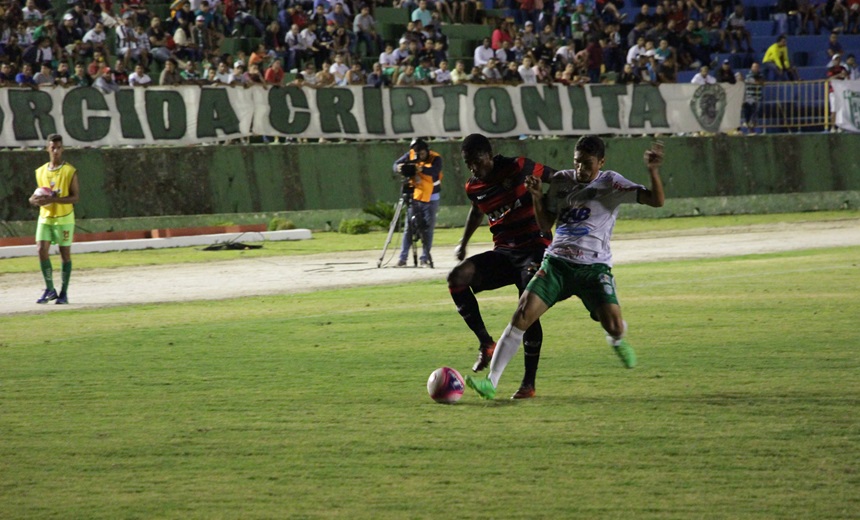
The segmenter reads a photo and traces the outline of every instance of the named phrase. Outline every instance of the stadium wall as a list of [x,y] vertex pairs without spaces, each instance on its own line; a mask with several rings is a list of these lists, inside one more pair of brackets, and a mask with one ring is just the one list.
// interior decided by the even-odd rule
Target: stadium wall
[[[371,142],[350,144],[233,145],[155,148],[67,149],[65,158],[79,169],[82,198],[75,211],[79,219],[168,219],[191,215],[206,215],[223,222],[226,215],[285,215],[301,226],[322,229],[321,223],[361,213],[361,208],[378,200],[397,201],[401,183],[391,172],[391,164],[408,147],[408,143]],[[785,135],[768,136],[665,137],[666,159],[662,173],[669,201],[660,216],[751,212],[743,208],[764,207],[763,212],[856,207],[856,192],[860,192],[860,135],[845,134]],[[36,211],[26,202],[34,187],[33,170],[48,158],[43,150],[0,151],[0,221],[33,221]],[[442,201],[441,224],[461,225],[467,203],[462,187],[468,175],[460,157],[458,141],[433,142],[431,147],[445,157]],[[500,140],[495,143],[496,151],[506,155],[525,155],[556,168],[570,167],[574,138],[534,140]],[[645,138],[607,138],[607,166],[634,180],[648,183],[641,156],[652,140]]]

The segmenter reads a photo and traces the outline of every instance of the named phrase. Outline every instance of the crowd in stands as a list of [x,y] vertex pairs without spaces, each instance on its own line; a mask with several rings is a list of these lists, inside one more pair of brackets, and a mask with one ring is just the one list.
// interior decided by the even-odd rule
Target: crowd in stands
[[[483,21],[495,25],[491,35],[475,48],[473,56],[449,62],[449,41],[442,28],[446,24],[475,23],[484,5],[472,0],[394,0],[394,5],[407,11],[410,22],[396,41],[383,42],[373,11],[384,3],[368,0],[177,0],[170,4],[169,17],[162,19],[142,0],[85,0],[0,0],[0,86],[95,86],[108,93],[124,86],[199,84],[252,85],[280,85],[287,84],[317,88],[335,85],[395,86],[429,84],[580,84],[604,82],[661,84],[676,82],[679,71],[698,70],[693,83],[746,81],[733,72],[728,61],[715,62],[718,53],[743,53],[750,56],[760,51],[763,79],[798,79],[789,61],[783,35],[768,49],[753,49],[742,6],[737,0],[647,0],[632,20],[620,11],[623,0],[502,0],[490,6],[505,14]],[[775,17],[787,33],[834,31],[830,56],[840,54],[837,32],[860,32],[860,0],[836,0],[824,3],[807,0],[779,0]],[[222,53],[223,39],[248,35],[261,41],[252,52]],[[848,78],[858,77],[854,56],[840,60]]]

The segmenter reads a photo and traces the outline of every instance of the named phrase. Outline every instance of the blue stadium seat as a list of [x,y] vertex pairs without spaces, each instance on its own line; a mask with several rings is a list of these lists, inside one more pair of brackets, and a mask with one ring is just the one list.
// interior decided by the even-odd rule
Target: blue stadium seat
[[760,20],[758,21],[747,21],[746,27],[750,32],[752,37],[771,37],[775,35],[776,25],[772,20]]

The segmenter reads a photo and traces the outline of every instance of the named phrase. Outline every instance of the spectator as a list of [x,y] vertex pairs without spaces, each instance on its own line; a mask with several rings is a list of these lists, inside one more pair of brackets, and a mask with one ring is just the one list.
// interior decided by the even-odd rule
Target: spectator
[[264,78],[266,84],[277,86],[283,85],[283,83],[285,72],[281,64],[280,58],[272,61],[271,66],[266,69]]
[[429,84],[433,82],[433,74],[434,68],[432,63],[432,59],[428,56],[422,56],[419,61],[419,65],[415,68],[415,74],[418,84]]
[[452,84],[456,85],[466,83],[468,80],[468,74],[465,68],[465,62],[461,60],[457,60],[455,63],[455,69],[451,72],[451,76]]
[[490,43],[490,38],[483,38],[482,44],[475,49],[473,57],[473,63],[475,67],[484,67],[490,59],[495,57],[495,53],[491,47]]
[[835,96],[833,87],[831,83],[833,81],[845,80],[849,78],[849,71],[842,64],[840,54],[834,54],[828,64],[828,68],[826,74],[828,81],[828,89],[830,113],[830,127],[831,131],[836,131],[836,114],[834,109],[835,103]]
[[677,67],[673,56],[671,54],[661,62],[657,61],[657,82],[660,84],[671,84],[677,82]]
[[228,78],[228,82],[227,84],[234,87],[239,86],[246,86],[245,63],[237,60],[234,64],[230,75]]
[[717,72],[716,79],[717,83],[724,83],[735,84],[737,80],[734,72],[731,67],[730,63],[728,59],[724,59],[720,67]]
[[33,65],[28,63],[24,63],[21,67],[21,71],[15,77],[15,83],[20,87],[25,87],[36,88],[36,82],[33,78]]
[[801,17],[800,30],[800,34],[808,34],[809,32],[808,28],[811,23],[815,34],[820,34],[821,16],[821,9],[824,5],[819,3],[814,3],[810,0],[797,0],[797,6],[798,12]]
[[504,41],[505,42],[513,43],[514,32],[511,27],[509,22],[507,20],[503,20],[492,32],[491,41],[491,46],[494,51],[502,49]]
[[500,84],[502,81],[502,76],[500,71],[497,67],[497,62],[496,58],[490,58],[486,65],[481,69],[481,73],[484,79],[486,84]]
[[265,80],[262,73],[260,71],[260,64],[255,63],[248,65],[248,71],[244,75],[244,84],[246,87],[255,86],[265,86]]
[[347,75],[346,85],[362,86],[366,85],[367,81],[366,75],[359,62],[356,60],[350,67],[350,69]]
[[552,84],[554,78],[551,67],[548,62],[544,59],[539,59],[537,63],[533,68],[535,73],[537,82],[544,84]]
[[229,83],[231,73],[228,62],[222,58],[219,62],[216,68],[214,77],[212,81],[219,84],[228,85]]
[[[586,54],[586,69],[590,84],[591,83],[599,83],[601,72],[603,65],[603,50],[598,37],[595,35],[590,37],[590,40],[585,50]],[[649,51],[653,55],[653,51]]]
[[63,15],[62,23],[57,30],[57,42],[58,46],[75,59],[88,55],[85,51],[87,44],[83,42],[84,32],[75,23],[74,15],[69,14]]
[[86,72],[86,67],[84,63],[79,61],[75,63],[74,72],[70,77],[69,82],[69,86],[77,87],[80,86],[86,87],[87,86],[91,86],[92,82],[90,76]]
[[72,86],[71,80],[71,76],[67,62],[61,61],[57,66],[56,70],[53,74],[54,79],[54,83],[59,86],[66,87]]
[[634,67],[630,63],[626,63],[623,68],[617,79],[617,83],[626,85],[631,84],[637,84],[641,82],[641,77],[634,72]]
[[751,42],[751,35],[749,31],[746,27],[746,21],[744,15],[744,6],[741,4],[736,4],[733,13],[730,14],[726,22],[726,29],[730,47],[733,53],[739,51],[742,43],[746,43],[748,53],[754,53]]
[[120,25],[116,28],[117,56],[123,60],[127,66],[132,59],[138,59],[139,55],[138,46],[138,39],[132,26],[134,15],[131,11],[127,11],[121,18]]
[[173,58],[169,58],[165,63],[165,68],[162,70],[159,81],[159,85],[164,86],[174,86],[181,85],[183,82],[182,78],[178,70],[178,66],[177,61]]
[[[97,88],[106,94],[114,93],[120,90],[120,85],[116,82],[115,75],[108,66],[104,66],[98,68],[94,77],[93,86]],[[122,60],[117,59],[117,63],[122,63]],[[127,82],[127,76],[125,78]]]
[[520,36],[522,42],[522,46],[526,51],[533,48],[537,46],[539,41],[537,35],[534,31],[534,23],[530,21],[527,21],[524,26],[524,28]]
[[770,46],[767,50],[762,61],[764,69],[764,74],[766,79],[785,80],[792,80],[796,81],[798,77],[796,70],[791,65],[789,59],[789,54],[787,46],[787,37],[784,35],[780,35],[775,43]]
[[435,84],[441,84],[445,85],[452,84],[452,74],[448,67],[448,60],[442,60],[439,64],[437,69],[434,72],[434,80]]
[[643,55],[647,51],[645,46],[646,42],[644,36],[638,38],[635,45],[631,46],[628,50],[626,60],[627,63],[635,67],[638,63],[638,59],[639,55]]
[[415,67],[411,65],[407,65],[404,70],[404,71],[398,78],[396,85],[399,86],[413,86],[417,84],[417,79],[415,76]]
[[753,62],[744,82],[744,99],[742,107],[742,124],[746,131],[753,132],[758,124],[761,114],[761,107],[762,93],[765,80],[760,68],[759,63]]
[[523,60],[522,64],[518,68],[518,72],[520,76],[522,83],[528,85],[532,85],[537,84],[537,77],[531,56],[526,56]]
[[334,62],[329,68],[329,72],[333,75],[335,84],[339,86],[345,86],[347,83],[347,75],[349,71],[349,67],[345,62],[344,54],[338,52],[334,57]]
[[386,76],[383,71],[382,64],[378,62],[373,64],[371,72],[367,75],[366,82],[366,86],[374,88],[381,88],[389,84]]
[[657,79],[656,72],[653,68],[652,63],[652,58],[646,54],[641,54],[638,59],[636,66],[633,67],[633,72],[639,79],[638,84],[656,84]]
[[860,67],[859,67],[854,54],[849,54],[846,58],[845,63],[845,67],[849,74],[848,79],[852,81],[860,80]]
[[317,87],[320,88],[330,87],[335,85],[335,79],[333,75],[330,71],[331,63],[327,60],[323,61],[323,65],[316,75]]
[[838,33],[834,31],[830,33],[829,38],[827,52],[828,56],[832,59],[833,56],[837,54],[843,54],[844,50],[842,45],[838,39]]
[[698,85],[714,84],[718,81],[714,77],[710,75],[709,67],[706,65],[700,66],[700,68],[698,73],[691,78],[691,83]]
[[421,21],[423,26],[425,26],[432,23],[432,13],[428,8],[426,0],[418,0],[418,7],[412,11],[410,17],[411,21]]
[[519,73],[519,64],[514,61],[509,61],[507,65],[502,73],[502,83],[510,85],[518,85],[522,83],[522,80]]
[[47,62],[43,62],[40,67],[40,71],[33,76],[33,80],[36,86],[51,86],[55,85],[55,81],[53,75],[51,64]]
[[353,32],[356,37],[358,43],[363,42],[365,45],[365,55],[374,55],[380,52],[382,48],[382,40],[378,33],[376,20],[370,13],[370,7],[365,3],[360,6],[360,11],[353,21]]
[[135,66],[135,71],[129,76],[128,81],[129,85],[133,87],[147,87],[151,85],[152,81],[151,77],[147,73],[145,69],[140,63]]
[[117,58],[114,69],[110,71],[115,83],[119,86],[122,86],[128,84],[129,75],[127,70],[123,61]]
[[171,47],[176,47],[172,37],[164,29],[161,24],[161,19],[155,15],[150,21],[150,26],[147,32],[147,36],[149,40],[150,51],[153,58],[158,62],[164,64],[172,55]]

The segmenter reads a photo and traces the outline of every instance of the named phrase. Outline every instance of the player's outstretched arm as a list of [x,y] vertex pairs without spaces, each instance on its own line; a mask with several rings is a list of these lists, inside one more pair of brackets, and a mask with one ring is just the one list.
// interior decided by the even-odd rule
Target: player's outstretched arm
[[640,190],[638,194],[638,202],[653,207],[662,207],[665,201],[665,197],[660,172],[660,167],[663,161],[663,148],[662,143],[657,142],[648,150],[644,153],[644,159],[650,175],[651,181],[650,189]]
[[455,249],[455,257],[459,260],[465,259],[466,255],[466,247],[471,237],[483,220],[484,215],[477,206],[473,203],[470,209],[464,228],[463,236]]
[[530,176],[525,178],[525,185],[532,197],[535,216],[537,222],[540,228],[543,232],[551,232],[555,219],[555,215],[545,208],[542,186],[542,182],[540,178],[534,176]]

